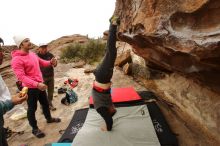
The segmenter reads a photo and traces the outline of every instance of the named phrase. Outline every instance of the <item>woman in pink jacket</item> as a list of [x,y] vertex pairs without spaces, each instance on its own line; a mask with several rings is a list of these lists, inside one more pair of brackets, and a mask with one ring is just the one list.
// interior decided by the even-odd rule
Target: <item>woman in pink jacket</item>
[[19,49],[14,51],[11,53],[12,57],[12,61],[11,64],[13,71],[15,74],[18,80],[22,82],[22,86],[24,86],[28,87],[28,97],[27,104],[28,106],[27,115],[29,123],[32,128],[32,132],[36,137],[41,138],[45,136],[45,134],[38,128],[35,113],[37,109],[37,101],[39,100],[43,110],[43,113],[47,121],[47,123],[57,123],[61,121],[59,118],[52,118],[51,115],[49,108],[49,103],[48,103],[46,91],[47,87],[43,82],[42,74],[40,68],[40,66],[46,66],[55,65],[56,63],[56,59],[54,58],[49,61],[46,61],[41,59],[34,53],[28,50],[32,49],[32,45],[29,39],[25,37],[21,36],[16,36],[13,38],[16,44]]

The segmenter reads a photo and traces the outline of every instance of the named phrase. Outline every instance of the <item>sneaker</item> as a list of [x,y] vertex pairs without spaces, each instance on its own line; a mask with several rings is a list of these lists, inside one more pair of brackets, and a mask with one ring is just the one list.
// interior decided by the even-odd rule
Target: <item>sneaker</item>
[[32,132],[32,134],[36,136],[37,138],[41,138],[45,137],[45,134],[39,129],[33,129]]
[[61,122],[61,119],[59,118],[52,118],[48,120],[47,119],[47,123],[57,123]]

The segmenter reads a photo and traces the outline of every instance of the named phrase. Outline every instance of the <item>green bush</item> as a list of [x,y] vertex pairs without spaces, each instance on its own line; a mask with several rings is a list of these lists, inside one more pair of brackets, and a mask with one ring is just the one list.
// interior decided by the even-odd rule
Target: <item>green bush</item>
[[84,60],[86,63],[90,63],[90,64],[94,62],[100,61],[100,60],[103,56],[105,51],[105,47],[106,43],[105,43],[100,39],[90,39],[88,42],[83,44],[77,43],[72,44],[63,49],[61,53],[61,59],[62,61],[67,63],[68,62],[76,62],[80,60]]

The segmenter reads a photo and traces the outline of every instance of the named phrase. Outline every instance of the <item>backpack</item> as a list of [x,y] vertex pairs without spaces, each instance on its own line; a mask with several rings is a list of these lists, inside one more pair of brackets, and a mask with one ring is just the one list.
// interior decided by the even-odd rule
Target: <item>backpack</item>
[[78,101],[78,95],[72,90],[74,89],[67,89],[66,94],[66,96],[61,99],[61,103],[65,105],[68,105],[74,103]]

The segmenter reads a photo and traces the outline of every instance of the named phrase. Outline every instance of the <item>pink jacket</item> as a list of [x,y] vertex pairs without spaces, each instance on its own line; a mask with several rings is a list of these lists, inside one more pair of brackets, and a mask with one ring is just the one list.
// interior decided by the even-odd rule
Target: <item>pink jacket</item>
[[13,71],[15,74],[18,80],[22,82],[22,85],[27,87],[30,88],[37,88],[38,83],[43,82],[42,73],[41,74],[40,66],[45,67],[49,66],[50,64],[51,66],[50,61],[46,61],[42,59],[39,58],[35,53],[31,52],[27,53],[23,51],[19,50],[16,50],[11,53],[12,59],[11,64]]

